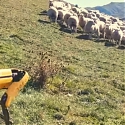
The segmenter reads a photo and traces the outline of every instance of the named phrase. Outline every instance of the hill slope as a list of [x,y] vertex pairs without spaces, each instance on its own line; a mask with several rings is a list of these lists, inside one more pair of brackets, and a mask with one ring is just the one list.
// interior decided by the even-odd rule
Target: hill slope
[[125,17],[125,2],[112,2],[106,5],[101,6],[97,6],[90,9],[95,9],[101,11],[99,12],[103,13],[117,17],[121,18]]
[[[49,23],[48,17],[42,12],[48,9],[48,1],[42,0],[1,0],[0,5],[0,68],[9,68],[14,67],[26,70],[32,77],[32,73],[36,72],[37,68],[34,66],[38,65],[41,58],[41,52],[47,53],[47,56],[52,60],[57,61],[63,63],[64,67],[61,73],[52,79],[48,79],[47,83],[45,88],[40,91],[33,88],[30,84],[35,84],[35,82],[29,82],[23,91],[17,96],[15,101],[13,101],[9,109],[15,125],[60,125],[58,124],[70,125],[74,124],[81,125],[85,124],[93,125],[103,124],[110,125],[108,124],[116,125],[114,124],[120,125],[125,123],[125,74],[125,65],[124,50],[117,49],[116,47],[110,47],[104,46],[105,41],[103,42],[99,42],[88,40],[81,39],[81,33],[71,34],[65,31],[67,30],[62,30],[58,24]],[[1,95],[5,91],[1,91]],[[34,77],[30,78],[34,79]]]

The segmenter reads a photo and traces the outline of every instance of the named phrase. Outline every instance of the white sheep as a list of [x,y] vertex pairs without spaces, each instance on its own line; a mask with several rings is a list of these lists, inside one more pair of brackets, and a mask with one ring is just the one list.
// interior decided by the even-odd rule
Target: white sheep
[[87,17],[90,18],[95,18],[96,16],[96,14],[92,12],[88,14]]
[[121,42],[123,37],[123,33],[121,29],[114,29],[112,32],[111,36],[112,40],[112,41],[116,41],[116,46],[117,44],[121,45]]
[[56,8],[60,8],[61,6],[61,8],[65,6],[65,3],[60,1],[51,1],[51,6],[52,6]]
[[52,5],[52,8],[51,6],[47,12],[48,17],[49,16],[51,22],[57,22],[58,14],[58,10],[54,7]]
[[81,14],[79,16],[79,25],[83,30],[84,31],[85,26],[87,22],[91,20],[90,18],[87,18],[83,16],[85,15]]
[[68,23],[68,21],[69,17],[73,15],[71,12],[66,12],[64,16],[64,21],[67,27],[69,28]]
[[87,22],[84,28],[84,30],[88,35],[89,33],[89,37],[90,39],[94,30],[94,26],[92,30],[92,25],[95,25],[94,20],[91,20]]
[[113,30],[118,29],[120,29],[118,25],[116,24],[105,24],[104,34],[104,38],[110,39],[108,40],[111,41],[111,37]]
[[95,24],[91,26],[91,33],[96,35],[97,36],[97,40],[99,40],[100,36],[100,28],[98,24]]
[[111,42],[111,38],[112,30],[113,30],[111,26],[112,25],[106,24],[105,23],[104,35],[104,39],[109,39]]
[[95,21],[98,26],[99,26],[100,34],[100,36],[101,34],[104,39],[104,37],[105,25],[105,23],[103,21],[97,20]]
[[80,14],[81,10],[80,9],[76,7],[73,7],[71,8],[75,13]]
[[80,13],[84,14],[85,18],[86,16],[87,18],[88,12],[85,8],[80,8]]
[[86,24],[84,28],[84,31],[87,33],[91,33],[91,29],[92,25],[96,24],[94,22],[94,20],[89,20]]
[[66,3],[65,5],[68,10],[72,9],[71,8],[71,4],[70,3]]
[[123,32],[122,43],[125,44],[125,30],[121,31]]
[[99,17],[100,21],[106,22],[108,19],[108,18],[104,16],[101,16]]
[[74,32],[72,31],[77,32],[77,28],[79,24],[79,20],[77,16],[70,16],[68,19],[68,25],[71,30],[71,32]]
[[121,25],[123,26],[120,26],[120,28],[122,31],[125,30],[125,25]]
[[60,22],[60,24],[63,24],[64,22],[64,17],[67,12],[63,10],[58,10],[58,19]]

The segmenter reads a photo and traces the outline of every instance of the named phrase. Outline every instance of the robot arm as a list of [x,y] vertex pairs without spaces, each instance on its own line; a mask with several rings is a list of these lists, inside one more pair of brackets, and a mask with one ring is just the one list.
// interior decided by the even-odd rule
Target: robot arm
[[3,112],[5,123],[6,121],[6,125],[9,125],[9,114],[7,109],[10,105],[12,101],[17,96],[19,92],[25,85],[28,81],[29,77],[28,73],[22,70],[14,69],[0,69],[0,89],[7,89],[7,90],[4,94],[1,99],[1,104]]

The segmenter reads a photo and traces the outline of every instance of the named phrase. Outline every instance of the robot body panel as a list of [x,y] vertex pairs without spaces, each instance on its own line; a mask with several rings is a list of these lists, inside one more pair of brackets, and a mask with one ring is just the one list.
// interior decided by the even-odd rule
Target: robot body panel
[[12,72],[11,69],[0,69],[0,89],[7,88],[9,87],[13,80],[12,76]]
[[9,107],[12,100],[17,96],[19,92],[25,85],[28,81],[29,77],[28,73],[26,71],[25,74],[23,78],[19,81],[17,82],[13,82],[9,87],[6,92],[7,96],[7,99],[5,105],[7,107]]
[[7,89],[5,93],[3,95],[1,99],[1,102],[0,102],[2,109],[3,115],[0,115],[0,117],[4,120],[6,125],[10,125],[11,123],[11,121],[9,119],[9,113],[7,108],[9,107],[12,101],[17,96],[19,92],[25,85],[28,81],[29,80],[29,76],[28,73],[22,70],[16,69],[0,69],[0,89]]
[[12,76],[12,70],[10,69],[0,69],[0,77],[11,76]]

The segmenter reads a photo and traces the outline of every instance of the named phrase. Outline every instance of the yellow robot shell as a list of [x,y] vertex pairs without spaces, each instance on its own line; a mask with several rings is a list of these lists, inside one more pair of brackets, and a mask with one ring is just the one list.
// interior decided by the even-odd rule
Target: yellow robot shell
[[29,76],[27,72],[25,72],[25,74],[23,78],[19,81],[18,82],[14,82],[11,84],[6,92],[8,97],[6,103],[5,102],[6,107],[9,107],[11,103],[12,100],[17,96],[19,92],[25,85],[28,81],[29,80]]
[[12,72],[11,69],[0,69],[0,77],[11,76],[12,76]]
[[13,79],[12,76],[12,74],[11,69],[0,69],[0,89],[7,88],[8,88],[8,87],[11,83]]

